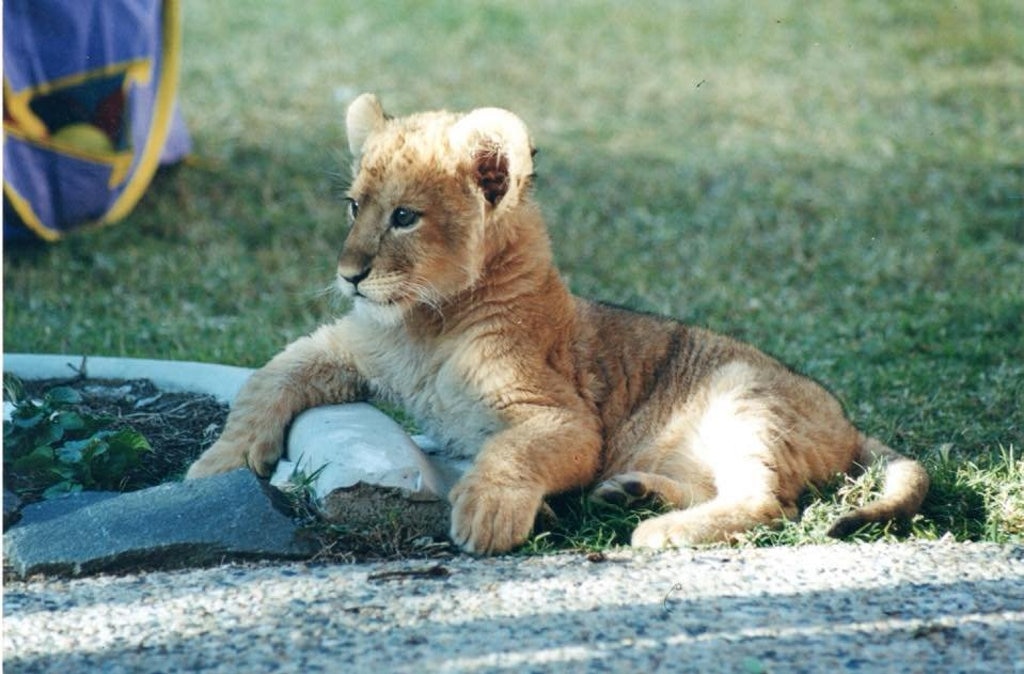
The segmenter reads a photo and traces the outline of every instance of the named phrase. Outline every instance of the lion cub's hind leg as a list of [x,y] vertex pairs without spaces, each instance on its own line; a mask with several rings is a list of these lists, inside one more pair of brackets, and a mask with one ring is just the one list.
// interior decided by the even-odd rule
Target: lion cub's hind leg
[[688,546],[728,541],[758,525],[767,524],[799,514],[795,502],[804,480],[782,478],[791,471],[785,469],[785,427],[777,412],[779,404],[765,378],[770,377],[747,363],[737,362],[723,366],[709,376],[702,386],[676,411],[654,443],[635,454],[625,471],[648,465],[651,474],[624,472],[598,486],[597,495],[605,500],[622,500],[654,494],[677,510],[645,520],[635,529],[631,543],[637,547],[659,548]]
[[791,519],[798,515],[796,505],[784,505],[772,495],[766,494],[758,498],[752,497],[737,501],[718,498],[690,509],[674,511],[642,521],[632,535],[631,544],[635,547],[660,549],[667,547],[682,547],[719,542],[726,542],[758,525],[775,523],[784,518]]

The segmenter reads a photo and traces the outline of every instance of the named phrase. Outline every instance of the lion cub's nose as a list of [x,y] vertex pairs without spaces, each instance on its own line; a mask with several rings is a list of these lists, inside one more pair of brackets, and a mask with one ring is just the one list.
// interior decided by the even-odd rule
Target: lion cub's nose
[[339,269],[339,275],[348,282],[354,286],[356,286],[362,281],[367,278],[371,271],[369,266],[354,271],[351,269]]

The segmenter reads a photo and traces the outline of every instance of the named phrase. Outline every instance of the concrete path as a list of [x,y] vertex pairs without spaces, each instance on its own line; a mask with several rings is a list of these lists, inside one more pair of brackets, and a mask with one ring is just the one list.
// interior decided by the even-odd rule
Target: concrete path
[[62,580],[7,582],[4,589],[3,672],[433,672],[530,671],[658,672],[1024,672],[1024,547],[939,542],[742,550],[715,549],[648,554],[615,551],[602,559],[565,555],[537,558],[455,559],[363,565],[272,564]]

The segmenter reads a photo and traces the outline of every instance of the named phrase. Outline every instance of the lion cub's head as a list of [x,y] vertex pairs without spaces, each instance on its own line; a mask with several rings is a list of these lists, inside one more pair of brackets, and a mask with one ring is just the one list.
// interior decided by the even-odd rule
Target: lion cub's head
[[498,235],[506,216],[526,199],[532,170],[532,151],[527,129],[520,119],[506,110],[484,108],[462,115],[434,111],[397,119],[386,116],[376,96],[364,93],[349,106],[346,119],[349,147],[355,158],[354,181],[348,192],[351,226],[338,262],[338,283],[343,293],[355,299],[355,310],[388,322],[399,320],[410,307],[420,304],[437,306],[478,281],[490,247],[504,237]]

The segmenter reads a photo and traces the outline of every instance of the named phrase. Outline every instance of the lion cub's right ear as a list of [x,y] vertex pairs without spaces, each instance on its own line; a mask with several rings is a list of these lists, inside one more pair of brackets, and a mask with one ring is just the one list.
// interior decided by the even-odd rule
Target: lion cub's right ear
[[353,156],[358,157],[362,154],[363,147],[368,137],[383,127],[387,119],[382,106],[377,96],[371,93],[364,93],[354,100],[348,107],[346,117],[346,129],[349,148]]

